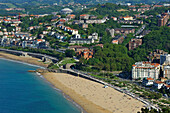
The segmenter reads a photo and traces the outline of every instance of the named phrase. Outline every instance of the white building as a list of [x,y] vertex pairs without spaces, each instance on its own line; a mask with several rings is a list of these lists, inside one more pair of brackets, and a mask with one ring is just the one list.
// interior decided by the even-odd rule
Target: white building
[[0,33],[1,37],[3,34],[3,32],[1,30]]
[[142,79],[146,77],[146,78],[150,78],[157,79],[159,78],[160,70],[160,64],[156,63],[144,62],[137,62],[133,65],[131,66],[133,66],[132,69],[132,79],[137,79],[141,78]]
[[75,35],[75,36],[70,39],[70,44],[89,44],[94,43],[94,39],[90,38],[92,39],[88,39],[80,38],[82,37],[78,34]]
[[91,39],[98,40],[98,33],[93,33],[92,35],[88,36],[88,39]]
[[79,38],[77,39],[70,39],[70,44],[89,44],[94,43],[94,39],[87,39]]
[[73,11],[72,10],[68,8],[65,8],[61,10],[61,13],[66,14],[71,14]]
[[133,17],[131,16],[127,16],[122,18],[124,19],[122,20],[133,20]]

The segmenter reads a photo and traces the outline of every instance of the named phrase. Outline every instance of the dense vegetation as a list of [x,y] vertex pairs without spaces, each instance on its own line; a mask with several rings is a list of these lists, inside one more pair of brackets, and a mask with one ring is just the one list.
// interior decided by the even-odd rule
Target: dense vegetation
[[[59,6],[44,4],[0,4],[0,15],[9,15],[7,16],[12,15],[18,15],[19,13],[24,14],[28,14],[26,13],[31,14],[51,14],[53,12],[58,12],[64,7]],[[26,9],[22,11],[10,10],[12,11],[7,11],[3,8],[22,8]],[[42,7],[45,6],[47,7]]]
[[158,7],[151,10],[145,11],[144,15],[145,14],[146,15],[150,15],[157,16],[162,13],[169,10],[170,8],[168,7],[160,7],[158,8]]
[[147,57],[149,53],[150,52],[156,49],[160,49],[166,51],[170,53],[170,28],[168,27],[159,27],[159,29],[158,30],[154,30],[143,38],[143,45],[138,48],[137,48],[134,50],[129,51],[129,56],[133,58],[136,61],[140,61],[147,60]]
[[39,26],[39,23],[50,23],[53,15],[51,15],[47,16],[38,18],[32,17],[34,19],[31,19],[27,17],[25,17],[21,18],[22,24],[21,22],[20,27],[22,27],[22,31],[27,31],[27,28],[31,26]]
[[[14,0],[9,0],[3,1],[5,0],[0,0],[0,2],[4,3],[8,2],[13,3],[28,4],[28,3],[31,4],[38,4],[42,3],[49,4],[56,3],[61,4],[73,2],[76,3],[92,3],[90,4],[104,3],[109,2],[116,3],[119,1],[115,0],[18,0],[12,1]],[[153,3],[157,2],[166,1],[168,2],[168,0],[146,0],[148,1],[144,0],[120,0],[119,3],[121,2],[124,3],[130,2],[131,3]]]
[[94,66],[100,69],[102,69],[108,71],[121,71],[121,70],[125,71],[129,71],[131,70],[131,66],[134,62],[134,60],[128,56],[127,52],[127,48],[121,45],[112,44],[106,43],[105,45],[104,43],[104,48],[96,47],[95,46],[94,51],[95,53],[94,58],[87,60],[82,60],[83,64],[93,65]]
[[[150,109],[150,110],[147,108],[141,108],[141,112],[136,112],[139,113],[157,113],[158,111],[154,109]],[[170,111],[170,109],[168,108],[163,108],[161,112],[160,110],[159,113],[169,113]]]
[[158,25],[158,21],[160,14],[167,12],[169,9],[170,11],[170,7],[158,7],[160,8],[155,8],[151,10],[146,11],[144,14],[145,15],[149,16],[150,15],[154,16],[146,19],[141,18],[143,19],[140,20],[143,20],[145,24],[146,22],[148,24],[146,29],[150,30],[154,30],[159,29]]
[[[128,6],[117,5],[112,3],[108,3],[104,4],[99,4],[96,6],[90,9],[82,10],[84,11],[80,13],[86,13],[98,16],[110,16],[108,17],[114,16],[118,17],[119,16],[123,16],[136,14],[136,12],[130,11],[128,10]],[[122,9],[123,9],[122,11],[118,11]]]
[[78,29],[80,34],[85,37],[88,37],[86,36],[90,35],[95,32],[99,34],[99,37],[102,37],[102,41],[99,43],[107,43],[111,42],[112,38],[110,35],[110,33],[105,30],[108,28],[113,28],[111,29],[116,28],[120,28],[121,25],[116,22],[112,20],[108,20],[106,23],[100,24],[89,24],[87,30],[83,30],[79,25],[67,25],[71,27],[71,28]]
[[[94,53],[94,58],[88,59],[90,60],[81,59],[80,62],[85,65],[91,65],[100,70],[113,71],[119,71],[121,70],[130,72],[132,64],[136,62],[134,61],[144,61],[148,60],[147,57],[150,54],[148,53],[156,49],[161,49],[165,51],[170,52],[170,32],[169,34],[170,28],[166,27],[160,27],[160,29],[152,31],[152,32],[147,35],[143,38],[143,45],[138,48],[134,49],[136,50],[127,51],[127,48],[123,45],[125,44],[119,45],[115,45],[107,43],[104,44],[104,48],[96,47],[94,49],[95,55]],[[92,69],[88,67],[89,68],[85,71],[88,71]],[[79,69],[81,66],[80,64],[80,66]],[[84,68],[83,70],[85,70]]]

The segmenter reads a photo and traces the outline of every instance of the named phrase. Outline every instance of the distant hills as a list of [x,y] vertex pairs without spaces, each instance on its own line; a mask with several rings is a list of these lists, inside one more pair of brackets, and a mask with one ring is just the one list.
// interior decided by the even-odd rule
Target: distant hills
[[165,2],[169,2],[169,0],[118,0],[120,1],[116,0],[0,0],[0,3],[11,3],[17,5],[25,4],[34,5],[47,4],[51,4],[55,3],[62,4],[74,2],[75,3],[88,3],[93,4],[104,3],[108,2],[115,3],[119,2],[120,4],[120,2],[123,3],[150,3]]

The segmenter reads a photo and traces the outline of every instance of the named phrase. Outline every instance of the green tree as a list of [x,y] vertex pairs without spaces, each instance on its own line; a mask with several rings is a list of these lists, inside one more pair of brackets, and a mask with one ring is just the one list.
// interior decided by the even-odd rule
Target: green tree
[[68,57],[72,57],[76,55],[74,54],[76,54],[74,50],[69,50],[68,48],[65,52],[65,55]]

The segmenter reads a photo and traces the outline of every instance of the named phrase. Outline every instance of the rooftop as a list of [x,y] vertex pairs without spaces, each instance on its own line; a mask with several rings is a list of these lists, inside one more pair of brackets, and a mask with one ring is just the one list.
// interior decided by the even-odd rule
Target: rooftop
[[155,80],[152,78],[147,78],[147,80]]
[[72,10],[68,8],[65,8],[60,11],[66,12],[64,11],[68,11],[72,12]]
[[150,69],[155,69],[153,68],[157,67],[161,65],[158,63],[153,63],[146,61],[142,61],[144,62],[137,62],[133,65],[132,66],[136,68]]
[[163,84],[164,82],[159,81],[155,81],[155,83],[159,84]]

